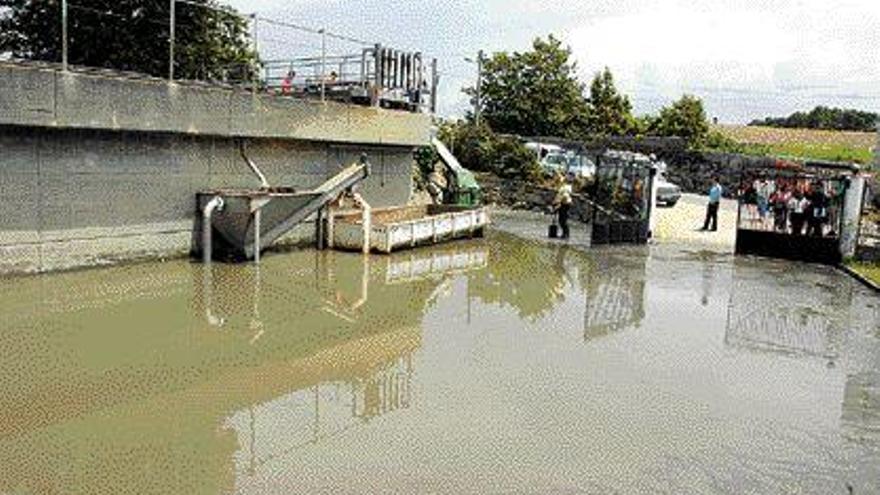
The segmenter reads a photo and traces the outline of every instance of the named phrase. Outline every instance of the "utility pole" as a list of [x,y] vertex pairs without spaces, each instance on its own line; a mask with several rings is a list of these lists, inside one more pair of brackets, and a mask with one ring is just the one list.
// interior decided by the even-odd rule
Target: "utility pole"
[[176,0],[169,0],[170,4],[169,47],[169,69],[168,76],[170,81],[174,81],[174,55],[175,33],[175,12]]
[[68,69],[68,4],[67,0],[62,0],[61,4],[62,30],[62,68],[65,73]]

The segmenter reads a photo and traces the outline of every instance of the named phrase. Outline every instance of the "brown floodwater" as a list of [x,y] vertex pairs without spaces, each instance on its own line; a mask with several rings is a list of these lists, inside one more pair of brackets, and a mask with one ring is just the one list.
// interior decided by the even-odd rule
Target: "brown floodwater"
[[268,255],[261,266],[202,265],[177,261],[0,281],[0,493],[216,494],[321,493],[655,493],[880,494],[880,299],[833,269],[665,246],[584,249],[540,240],[543,223],[510,222],[484,239],[384,256],[306,251]]

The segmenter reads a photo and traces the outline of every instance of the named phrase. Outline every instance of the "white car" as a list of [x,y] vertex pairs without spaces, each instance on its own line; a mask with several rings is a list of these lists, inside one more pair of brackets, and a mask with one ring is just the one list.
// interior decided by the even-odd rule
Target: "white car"
[[674,207],[680,199],[682,194],[679,186],[667,181],[663,176],[658,175],[656,179],[657,183],[656,203],[660,205],[662,204],[669,207]]

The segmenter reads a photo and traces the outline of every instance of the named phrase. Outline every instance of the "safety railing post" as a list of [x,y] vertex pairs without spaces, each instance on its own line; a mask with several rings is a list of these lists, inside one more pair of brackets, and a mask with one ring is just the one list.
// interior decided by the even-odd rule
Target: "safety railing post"
[[175,18],[175,12],[176,0],[169,0],[169,7],[170,11],[169,16],[169,62],[168,77],[169,81],[173,81],[175,76],[174,71],[175,26],[176,19]]
[[250,76],[252,80],[252,90],[255,95],[258,91],[258,85],[261,73],[261,69],[259,63],[259,42],[258,19],[256,13],[252,14],[251,13],[253,36],[253,45],[254,55],[257,59],[251,71]]
[[325,100],[326,88],[326,30],[322,28],[319,32],[321,36],[321,84],[320,88],[321,92],[321,101],[324,102]]
[[61,5],[62,41],[62,69],[66,72],[68,69],[68,61],[69,63],[68,54],[68,0],[62,0]]

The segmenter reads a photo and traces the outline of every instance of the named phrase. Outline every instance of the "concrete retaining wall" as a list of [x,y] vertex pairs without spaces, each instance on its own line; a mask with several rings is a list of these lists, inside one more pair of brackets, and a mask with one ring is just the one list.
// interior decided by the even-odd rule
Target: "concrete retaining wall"
[[135,79],[59,71],[44,67],[0,62],[0,124],[83,129],[98,129],[288,139],[412,146],[427,144],[430,119],[429,115],[336,103],[264,95],[222,87],[174,83],[152,78]]
[[[49,70],[0,64],[0,274],[42,272],[126,261],[185,255],[191,249],[196,191],[220,187],[252,187],[260,185],[239,155],[237,144],[242,137],[248,141],[248,153],[274,185],[308,188],[318,185],[366,152],[374,173],[361,187],[366,199],[377,207],[405,204],[411,196],[412,148],[427,143],[429,119],[424,115],[326,103],[256,97],[221,88],[179,87],[155,80],[132,80],[59,73]],[[282,243],[310,242],[314,235],[313,226],[306,223],[283,239]]]

